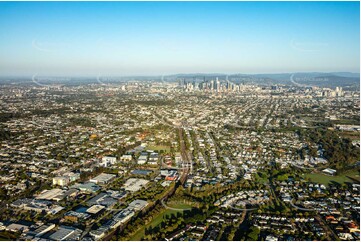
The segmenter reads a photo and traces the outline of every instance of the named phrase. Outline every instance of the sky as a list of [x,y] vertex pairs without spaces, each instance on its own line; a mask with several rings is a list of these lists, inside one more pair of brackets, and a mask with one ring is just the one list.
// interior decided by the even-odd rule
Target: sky
[[0,75],[65,75],[82,76],[105,75],[163,75],[183,73],[239,73],[250,74],[257,73],[324,72],[333,72],[342,71],[359,72],[360,60],[360,2],[355,2],[0,2]]

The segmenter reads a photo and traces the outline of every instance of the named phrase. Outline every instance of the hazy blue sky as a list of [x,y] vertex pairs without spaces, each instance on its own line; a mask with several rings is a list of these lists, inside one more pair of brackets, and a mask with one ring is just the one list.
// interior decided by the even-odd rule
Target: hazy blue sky
[[30,75],[34,74],[51,75],[113,75],[191,73],[200,72],[249,73],[265,73],[311,71],[346,71],[359,72],[360,58],[360,41],[359,2],[7,2],[0,2],[0,75]]

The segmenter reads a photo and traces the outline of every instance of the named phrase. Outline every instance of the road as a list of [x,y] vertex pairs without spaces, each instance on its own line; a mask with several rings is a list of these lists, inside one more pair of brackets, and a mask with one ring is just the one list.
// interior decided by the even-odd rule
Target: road
[[190,160],[189,154],[186,150],[185,142],[183,138],[183,128],[178,128],[178,132],[180,141],[180,151],[182,159],[182,173],[180,177],[180,181],[183,186],[189,172],[189,165],[191,161]]
[[330,228],[329,227],[326,223],[322,218],[320,215],[316,215],[315,218],[320,224],[324,230],[326,234],[328,242],[329,241],[335,241],[340,240],[333,230]]
[[295,85],[299,87],[303,87],[306,85],[303,85],[294,81],[293,76],[294,78],[294,74],[293,73],[290,77],[290,81]]
[[[179,133],[180,141],[180,150],[182,158],[182,167],[183,167],[181,175],[179,181],[181,186],[182,185],[183,185],[186,180],[189,170],[189,169],[188,165],[190,160],[191,160],[185,146],[185,142],[183,139],[183,128],[179,127],[177,127]],[[165,200],[166,200],[173,195],[175,191],[178,186],[175,186],[163,196],[154,202],[154,206],[159,203],[163,204]],[[120,231],[125,227],[127,223],[123,224],[115,230],[105,236],[104,239],[110,239],[114,234],[116,231],[117,233]],[[86,231],[89,232],[90,228],[86,227]],[[82,237],[86,235],[85,230],[82,236]]]

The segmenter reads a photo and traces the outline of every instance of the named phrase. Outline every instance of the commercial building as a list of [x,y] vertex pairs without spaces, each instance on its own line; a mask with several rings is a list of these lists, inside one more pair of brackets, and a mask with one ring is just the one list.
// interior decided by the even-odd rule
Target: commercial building
[[90,217],[90,215],[86,213],[84,213],[73,211],[69,211],[64,214],[64,218],[67,222],[68,221],[76,223],[80,221],[84,221]]
[[25,210],[34,211],[40,213],[44,211],[48,212],[50,209],[51,204],[52,206],[52,202],[44,200],[40,200],[34,199],[25,198],[23,199],[19,199],[13,202],[10,206],[16,208],[24,209]]
[[87,201],[87,204],[90,206],[97,205],[101,205],[106,207],[110,207],[114,206],[117,202],[117,199],[112,198],[108,193],[103,192],[101,193]]
[[73,227],[67,226],[60,226],[58,230],[54,233],[49,236],[50,239],[56,241],[65,241],[63,240],[72,241],[79,240],[81,235],[83,231],[79,229]]
[[135,211],[139,211],[146,207],[148,204],[148,202],[144,200],[137,199],[133,201],[128,205],[128,209],[131,209]]
[[135,169],[137,170],[133,170],[131,173],[134,175],[137,175],[146,176],[152,173],[154,171],[150,170],[143,170]]
[[95,215],[101,212],[105,207],[106,206],[98,205],[94,205],[92,206],[86,210],[86,212],[92,215]]
[[29,228],[28,226],[16,223],[13,223],[9,225],[6,228],[6,230],[13,232],[17,232],[21,231],[23,232],[27,232]]
[[102,185],[107,184],[113,180],[113,179],[117,176],[113,174],[101,173],[101,174],[89,180],[89,182],[93,182],[93,183]]
[[62,186],[66,186],[70,183],[70,179],[69,178],[64,176],[59,176],[61,177],[54,177],[52,181],[53,185],[58,185],[64,187]]
[[92,236],[94,240],[98,241],[102,239],[106,234],[109,229],[108,227],[103,225],[104,226],[102,226],[95,230],[93,230],[89,232],[90,236]]
[[77,189],[83,192],[92,193],[94,193],[101,189],[100,188],[97,184],[90,182],[86,182],[88,183],[79,183],[75,184],[69,188]]
[[41,237],[41,236],[55,228],[56,226],[55,224],[49,223],[50,224],[45,224],[32,231],[29,231],[27,235],[29,236],[36,237]]
[[69,185],[69,183],[75,181],[80,178],[80,173],[68,172],[67,172],[62,175],[63,176],[58,176],[53,178],[53,185],[58,185],[63,187]]
[[51,190],[46,190],[42,191],[39,195],[35,196],[37,198],[35,199],[44,200],[50,200],[59,201],[63,199],[64,197],[62,196],[64,192],[62,189],[53,189]]
[[144,179],[133,178],[129,178],[123,186],[123,188],[127,191],[135,192],[139,190],[146,185],[149,181]]

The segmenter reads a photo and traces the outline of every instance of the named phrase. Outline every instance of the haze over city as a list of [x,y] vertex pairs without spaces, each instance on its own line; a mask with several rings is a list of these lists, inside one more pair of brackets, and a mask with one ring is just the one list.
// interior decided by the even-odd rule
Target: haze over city
[[359,72],[360,47],[359,42],[360,29],[359,2],[0,2],[0,75],[59,75],[76,76],[109,75],[161,75],[183,73],[242,73],[249,74],[260,73],[321,72],[336,72],[340,71]]
[[5,241],[360,241],[360,2],[87,2],[0,2],[0,240]]

